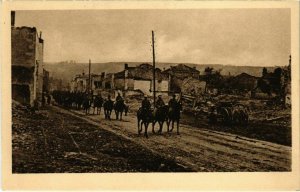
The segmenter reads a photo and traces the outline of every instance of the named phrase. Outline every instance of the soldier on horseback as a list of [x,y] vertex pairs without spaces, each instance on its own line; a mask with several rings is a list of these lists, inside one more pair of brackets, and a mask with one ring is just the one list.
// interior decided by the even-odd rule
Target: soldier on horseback
[[111,99],[111,95],[108,95],[107,99],[107,103],[110,103],[108,104],[113,105],[113,101]]
[[160,94],[158,97],[158,99],[156,103],[156,106],[154,107],[159,108],[161,107],[166,105],[165,104]]
[[159,109],[164,106],[165,106],[165,104],[160,94],[158,97],[158,99],[155,104],[154,115],[156,115],[158,109]]
[[147,95],[145,95],[143,100],[142,103],[142,109],[147,112],[148,111],[150,111],[151,105],[150,101],[148,99]]
[[127,109],[127,104],[126,106],[125,102],[120,93],[118,93],[118,97],[117,95],[115,103],[114,106],[114,108],[116,116],[116,119],[118,119],[122,120],[122,115],[124,111],[125,113],[126,114],[128,110]]
[[169,105],[168,120],[167,124],[168,126],[168,131],[169,133],[169,128],[170,124],[172,124],[171,131],[170,129],[171,133],[174,127],[174,125],[175,121],[177,125],[177,134],[179,134],[179,129],[180,113],[181,109],[182,111],[182,106],[181,102],[176,100],[176,96],[174,93],[172,100],[171,98],[168,104]]
[[111,112],[113,109],[114,104],[112,100],[111,101],[111,97],[109,94],[108,97],[106,101],[105,101],[103,105],[104,107],[104,109],[105,119],[109,119],[110,121],[111,117],[110,119]]
[[116,98],[116,102],[122,101],[123,99],[121,95],[120,94],[119,92],[118,95]]
[[148,126],[150,122],[151,124],[153,117],[152,119],[151,105],[150,101],[148,99],[147,95],[144,95],[144,99],[142,101],[142,105],[137,112],[138,128],[138,133],[139,135],[142,130],[142,126],[144,125],[145,129],[145,136],[148,137],[147,132]]
[[169,100],[169,104],[168,102],[169,107],[175,109],[177,105],[176,95],[174,94],[173,93],[173,98]]

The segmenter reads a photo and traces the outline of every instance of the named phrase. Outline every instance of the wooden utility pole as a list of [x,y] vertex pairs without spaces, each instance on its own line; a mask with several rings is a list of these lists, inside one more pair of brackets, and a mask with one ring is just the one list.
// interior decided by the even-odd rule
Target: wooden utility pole
[[91,59],[89,59],[89,77],[88,88],[88,92],[91,93]]
[[155,78],[155,67],[156,69],[155,64],[155,49],[154,42],[155,44],[154,37],[154,31],[152,31],[152,43],[153,59],[153,91],[154,107],[156,104],[156,93]]

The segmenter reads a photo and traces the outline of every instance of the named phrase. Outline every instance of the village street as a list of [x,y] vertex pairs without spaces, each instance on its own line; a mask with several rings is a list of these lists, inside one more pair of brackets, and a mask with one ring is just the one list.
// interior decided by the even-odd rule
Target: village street
[[20,114],[20,111],[14,112],[13,137],[13,156],[14,172],[118,172],[131,171],[135,172],[154,171],[187,171],[210,172],[215,171],[219,172],[238,171],[289,171],[291,163],[291,147],[252,139],[227,133],[192,127],[187,125],[180,125],[180,136],[174,131],[170,134],[166,134],[166,126],[164,126],[162,135],[155,135],[148,129],[149,139],[137,134],[137,126],[135,114],[130,113],[120,121],[114,119],[114,113],[112,116],[113,120],[105,120],[102,111],[101,115],[86,115],[76,110],[68,110],[55,106],[50,106],[34,115]]
[[[252,139],[222,132],[218,132],[205,129],[201,129],[185,125],[180,125],[180,135],[177,135],[175,128],[171,134],[166,134],[166,125],[164,126],[162,135],[156,135],[152,134],[152,128],[150,125],[148,129],[149,138],[147,140],[142,134],[138,137],[137,130],[137,124],[135,114],[130,113],[128,116],[124,116],[122,121],[114,120],[114,113],[112,116],[113,120],[109,121],[104,119],[103,114],[99,115],[85,115],[81,112],[73,110],[71,112],[63,110],[64,113],[72,114],[82,119],[86,120],[90,123],[97,126],[102,129],[110,131],[142,146],[152,151],[157,152],[163,156],[173,159],[179,164],[196,171],[286,171],[290,170],[291,159],[291,148],[289,147],[267,142]],[[159,128],[157,124],[156,130]]]

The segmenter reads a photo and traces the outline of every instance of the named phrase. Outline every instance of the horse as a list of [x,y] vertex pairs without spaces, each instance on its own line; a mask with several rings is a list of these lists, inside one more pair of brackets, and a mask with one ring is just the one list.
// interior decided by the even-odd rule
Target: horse
[[101,112],[101,108],[103,104],[103,101],[102,97],[96,96],[93,102],[93,115],[95,112],[95,107],[96,109],[96,114],[99,115],[100,115]]
[[163,105],[165,106],[162,106],[156,109],[154,113],[153,114],[153,119],[152,123],[153,133],[154,131],[154,127],[157,121],[158,125],[159,123],[159,128],[158,133],[162,133],[162,130],[164,122],[168,120],[168,113],[169,109],[168,105]]
[[[181,109],[182,111],[182,106],[181,102],[175,102],[177,103],[173,105],[175,106],[170,106],[168,111],[167,124],[167,132],[172,132],[174,128],[174,124],[176,121],[177,127],[177,135],[181,134],[179,132],[180,113]],[[172,125],[172,127],[169,131],[169,127],[171,123]]]
[[109,119],[110,120],[111,113],[114,107],[114,105],[113,101],[109,100],[106,100],[103,105],[104,109],[104,111],[105,119]]
[[[143,109],[141,106],[137,112],[137,116],[138,130],[138,134],[139,136],[142,131],[142,127],[144,124],[145,130],[144,135],[147,139],[148,137],[148,135],[147,130],[150,123],[153,122],[153,112],[150,108],[149,110]],[[154,129],[152,129],[153,134],[154,133]]]
[[114,105],[115,115],[116,113],[116,118],[118,121],[120,115],[120,120],[122,120],[122,115],[124,111],[126,116],[127,115],[126,108],[126,106],[123,99],[116,101]]
[[248,110],[245,106],[241,105],[237,105],[233,107],[232,112],[232,121],[233,121],[232,123],[236,125],[247,125],[249,120],[249,117]]

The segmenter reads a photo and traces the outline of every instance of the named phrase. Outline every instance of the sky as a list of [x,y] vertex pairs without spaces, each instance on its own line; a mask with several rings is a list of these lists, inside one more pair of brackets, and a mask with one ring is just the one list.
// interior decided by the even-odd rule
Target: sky
[[15,26],[25,26],[36,27],[42,34],[44,41],[44,62],[58,62],[68,60],[87,63],[90,58],[93,62],[152,62],[151,31],[155,31],[155,49],[157,62],[212,64],[244,65],[253,66],[281,66],[287,64],[291,50],[291,22],[289,9],[225,9],[153,10],[84,10],[40,11],[16,11]]

